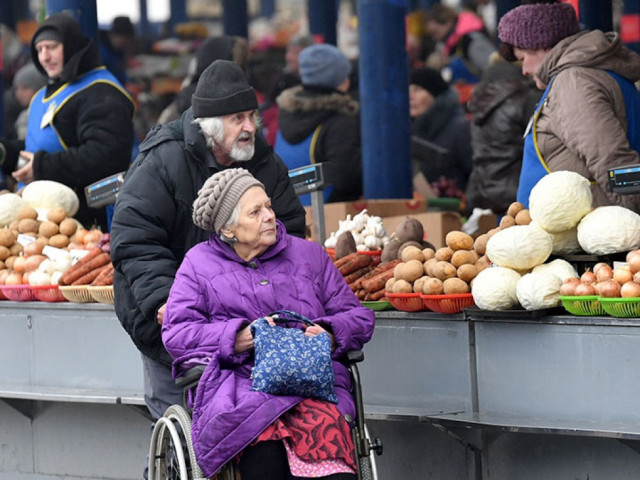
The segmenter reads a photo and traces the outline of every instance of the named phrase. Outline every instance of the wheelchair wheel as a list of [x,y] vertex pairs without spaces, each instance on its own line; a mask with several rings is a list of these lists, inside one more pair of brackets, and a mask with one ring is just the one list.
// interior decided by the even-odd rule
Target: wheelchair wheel
[[177,405],[173,405],[167,409],[164,415],[157,421],[153,431],[150,445],[149,464],[149,479],[154,480],[193,480],[203,478],[202,472],[195,460],[195,455],[191,439],[191,418],[185,409]]

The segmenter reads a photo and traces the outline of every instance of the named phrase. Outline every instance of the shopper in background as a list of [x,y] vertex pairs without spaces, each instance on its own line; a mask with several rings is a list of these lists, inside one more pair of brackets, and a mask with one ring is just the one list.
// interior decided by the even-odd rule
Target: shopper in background
[[[19,182],[27,184],[35,180],[50,180],[60,182],[79,192],[80,207],[75,218],[87,227],[96,225],[106,231],[108,227],[105,208],[94,209],[87,206],[83,190],[87,185],[127,169],[130,163],[134,134],[132,119],[134,111],[132,99],[116,79],[101,63],[96,42],[83,35],[79,24],[70,16],[64,13],[57,13],[47,18],[35,31],[31,44],[32,59],[39,71],[47,75],[47,86],[35,95],[30,106],[26,141],[4,141],[0,143],[0,159],[4,173],[11,174]],[[26,163],[23,167],[18,164],[19,155]]]
[[198,243],[207,240],[208,232],[198,228],[191,221],[192,205],[206,179],[217,172],[241,166],[250,172],[264,185],[266,193],[271,199],[274,212],[289,234],[304,237],[305,211],[296,196],[285,165],[256,132],[257,97],[249,85],[241,68],[232,61],[216,60],[204,70],[195,88],[191,106],[180,119],[153,127],[140,147],[140,153],[128,172],[116,203],[111,234],[111,257],[115,268],[114,283],[116,315],[142,354],[145,384],[145,401],[153,418],[158,419],[170,405],[182,402],[182,390],[175,385],[171,371],[172,360],[162,343],[161,331],[167,299],[177,271],[187,251]]
[[191,106],[191,99],[199,79],[205,69],[216,60],[227,60],[236,62],[246,73],[248,54],[248,44],[247,40],[241,37],[223,35],[218,37],[212,37],[208,38],[201,43],[197,49],[194,61],[193,73],[186,78],[182,88],[176,95],[173,101],[163,110],[158,119],[157,123],[163,124],[179,118]]
[[14,139],[25,140],[27,131],[28,113],[28,107],[33,96],[38,90],[46,85],[47,77],[40,72],[33,63],[28,63],[19,69],[13,78],[12,87],[8,94],[15,98],[20,108],[12,123],[10,119],[5,118],[7,121],[5,134],[5,138],[10,139]]
[[[325,202],[335,202],[355,200],[361,197],[362,191],[361,147],[359,117],[359,103],[349,95],[351,64],[336,46],[319,44],[305,48],[299,56],[299,68],[302,84],[286,90],[276,99],[279,107],[278,120],[279,129],[276,139],[275,150],[290,170],[314,163],[324,163],[326,180],[330,184],[324,191]],[[307,194],[300,200],[307,205],[311,203]]]
[[593,207],[604,205],[621,205],[640,213],[640,195],[620,195],[610,192],[608,172],[609,168],[640,163],[640,125],[635,119],[640,117],[640,95],[633,84],[640,79],[640,56],[625,47],[616,32],[604,33],[600,30],[580,31],[575,10],[569,3],[548,2],[522,5],[506,13],[499,22],[498,31],[503,55],[509,59],[522,61],[522,73],[532,77],[543,95],[526,135],[522,169],[519,182],[518,201],[528,206],[529,193],[538,180],[551,171],[567,170],[576,172],[592,181]]
[[[470,124],[459,101],[458,92],[443,80],[439,71],[428,67],[424,67],[410,71],[409,100],[409,111],[412,123],[411,130],[412,136],[424,142],[412,141],[414,163],[414,188],[424,196],[461,197],[466,187],[471,168]],[[415,149],[419,145],[423,145],[423,149]]]
[[476,84],[467,107],[471,117],[471,138],[473,165],[466,192],[466,212],[471,213],[474,208],[489,209],[499,216],[504,214],[510,205],[516,198],[524,145],[523,133],[541,95],[531,80],[523,76],[519,66],[504,61],[500,55],[496,54],[494,63],[485,70],[480,83]]
[[118,16],[113,19],[111,27],[108,31],[100,30],[99,33],[100,55],[105,66],[118,80],[125,87],[130,81],[127,71],[129,67],[129,58],[132,54],[133,44],[135,33],[133,24],[128,16]]

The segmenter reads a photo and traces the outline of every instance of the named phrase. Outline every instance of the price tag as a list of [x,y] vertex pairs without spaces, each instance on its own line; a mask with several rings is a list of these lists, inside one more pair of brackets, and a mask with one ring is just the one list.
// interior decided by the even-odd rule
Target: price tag
[[17,241],[23,248],[31,243],[35,241],[35,237],[23,234],[19,234],[17,240]]

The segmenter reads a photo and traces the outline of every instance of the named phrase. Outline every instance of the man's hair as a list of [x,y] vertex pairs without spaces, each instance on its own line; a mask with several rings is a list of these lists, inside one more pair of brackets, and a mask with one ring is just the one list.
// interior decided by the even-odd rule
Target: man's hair
[[[199,126],[202,132],[208,147],[213,148],[216,144],[221,142],[225,132],[224,124],[221,117],[207,117],[203,118],[196,118],[192,121]],[[258,111],[255,111],[254,115],[254,119],[257,131],[262,128],[262,119]]]

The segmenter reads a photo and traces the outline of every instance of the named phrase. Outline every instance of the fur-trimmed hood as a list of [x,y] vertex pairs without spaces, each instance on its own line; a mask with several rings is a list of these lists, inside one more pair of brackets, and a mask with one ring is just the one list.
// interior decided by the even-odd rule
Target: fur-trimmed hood
[[276,99],[279,108],[278,119],[278,126],[284,138],[289,142],[295,144],[306,138],[322,123],[334,115],[342,115],[355,118],[359,112],[359,103],[347,94],[334,90],[316,90],[300,86],[296,86],[283,91]]

